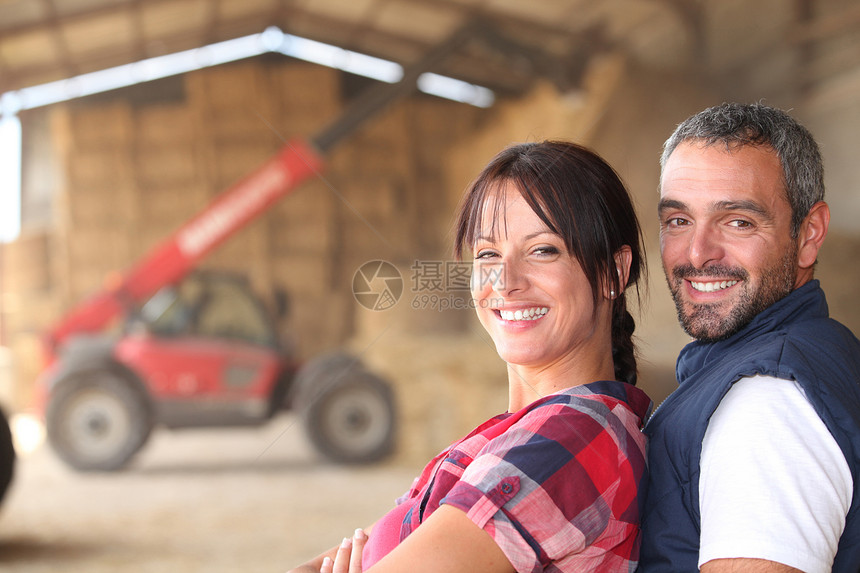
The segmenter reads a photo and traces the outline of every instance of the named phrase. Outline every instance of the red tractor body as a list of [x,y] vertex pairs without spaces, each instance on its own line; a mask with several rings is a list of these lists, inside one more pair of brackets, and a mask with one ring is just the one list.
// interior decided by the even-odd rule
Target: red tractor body
[[69,311],[46,336],[47,366],[39,382],[49,441],[62,459],[79,470],[115,470],[126,464],[142,446],[156,423],[170,427],[243,425],[264,423],[281,408],[299,406],[311,439],[320,451],[334,460],[350,462],[373,461],[389,452],[393,443],[394,405],[389,386],[362,368],[358,360],[340,355],[318,358],[306,376],[297,375],[298,365],[293,354],[281,345],[271,314],[243,280],[223,274],[191,273],[198,261],[322,167],[321,159],[311,145],[293,141],[264,165],[224,193],[107,288]]

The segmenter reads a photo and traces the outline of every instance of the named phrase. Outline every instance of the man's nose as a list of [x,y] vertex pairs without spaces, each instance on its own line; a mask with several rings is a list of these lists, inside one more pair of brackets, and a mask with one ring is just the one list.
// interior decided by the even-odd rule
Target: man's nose
[[725,251],[719,233],[714,229],[707,226],[697,226],[691,234],[688,252],[689,262],[696,268],[702,269],[706,264],[720,260],[724,257]]

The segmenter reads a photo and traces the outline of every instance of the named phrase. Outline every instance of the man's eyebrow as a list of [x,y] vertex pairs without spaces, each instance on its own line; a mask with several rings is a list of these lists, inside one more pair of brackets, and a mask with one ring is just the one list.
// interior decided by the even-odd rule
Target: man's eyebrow
[[[773,218],[771,213],[760,204],[754,201],[746,200],[727,200],[715,202],[709,210],[712,212],[729,211],[743,211],[755,214],[765,218],[769,220]],[[682,201],[674,199],[662,199],[658,204],[658,212],[663,212],[667,210],[685,210],[689,207]]]
[[717,202],[714,206],[714,211],[747,211],[769,219],[771,218],[770,212],[757,202],[746,200],[742,200],[740,201],[723,201]]
[[678,200],[672,199],[661,199],[658,205],[658,212],[663,212],[663,211],[672,209],[685,210],[687,207],[686,203]]

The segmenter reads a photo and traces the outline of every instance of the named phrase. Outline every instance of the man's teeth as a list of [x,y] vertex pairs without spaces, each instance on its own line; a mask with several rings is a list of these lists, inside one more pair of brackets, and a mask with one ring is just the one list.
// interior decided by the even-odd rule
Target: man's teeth
[[695,290],[703,292],[712,292],[724,289],[735,285],[739,281],[735,280],[727,280],[729,281],[713,282],[695,282],[691,281],[691,285]]
[[535,307],[531,308],[513,311],[505,310],[499,310],[502,319],[509,321],[532,320],[536,320],[543,317],[547,313],[549,309],[545,307]]

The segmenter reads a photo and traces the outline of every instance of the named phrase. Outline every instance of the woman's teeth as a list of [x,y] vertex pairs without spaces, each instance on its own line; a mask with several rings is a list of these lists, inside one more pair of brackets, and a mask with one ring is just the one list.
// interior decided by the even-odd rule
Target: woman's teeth
[[507,321],[536,320],[543,317],[547,313],[549,309],[545,307],[534,307],[532,308],[514,311],[504,310],[499,310],[501,318]]
[[703,292],[712,292],[724,289],[735,285],[739,281],[735,280],[727,280],[729,281],[713,282],[695,282],[691,281],[691,285],[695,290]]

